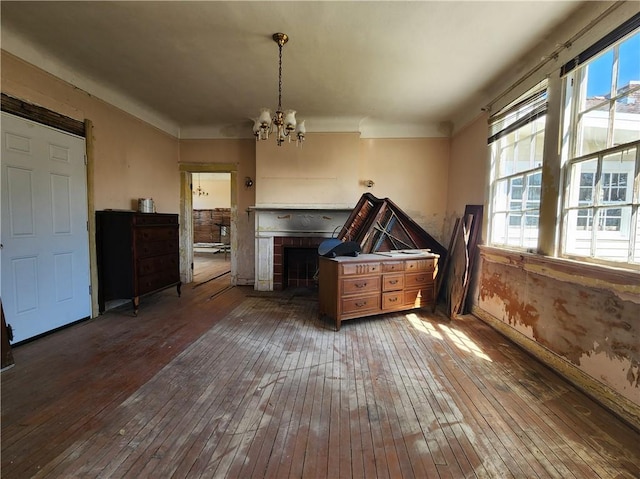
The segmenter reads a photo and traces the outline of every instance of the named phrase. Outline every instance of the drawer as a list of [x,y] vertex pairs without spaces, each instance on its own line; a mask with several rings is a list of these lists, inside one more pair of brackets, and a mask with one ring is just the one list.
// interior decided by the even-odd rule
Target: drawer
[[165,255],[171,253],[178,253],[178,239],[173,240],[157,241],[146,242],[142,241],[136,243],[136,252],[138,257],[140,258],[159,255]]
[[138,278],[137,285],[137,295],[142,295],[179,282],[179,271],[165,271],[157,274],[142,276]]
[[405,307],[404,291],[395,291],[393,292],[387,292],[382,294],[382,310],[389,310],[403,308]]
[[177,240],[179,234],[177,226],[169,226],[167,227],[163,226],[161,227],[138,227],[134,229],[134,239],[137,244],[141,242],[151,241],[172,240]]
[[136,269],[138,276],[154,274],[164,271],[170,271],[174,272],[179,270],[179,257],[174,253],[167,255],[147,257],[139,259],[136,263]]
[[178,215],[172,214],[136,214],[133,218],[133,222],[135,226],[142,225],[178,225]]
[[380,310],[379,304],[380,300],[380,294],[372,294],[349,298],[341,298],[341,311],[343,315],[349,315],[359,313],[368,313],[368,312]]
[[435,268],[435,261],[434,257],[429,259],[409,260],[405,262],[405,271],[433,271]]
[[405,291],[404,294],[404,298],[405,306],[411,308],[416,308],[424,306],[428,304],[433,304],[434,298],[434,290],[433,285],[427,287],[413,290]]
[[378,273],[380,272],[380,263],[373,262],[369,263],[342,263],[342,275],[360,275]]
[[380,292],[380,276],[368,276],[370,277],[348,278],[342,278],[342,295],[358,294],[372,292]]
[[405,269],[405,263],[402,261],[388,261],[390,262],[386,262],[382,263],[382,271],[385,272],[393,272],[404,271]]
[[398,274],[384,274],[382,278],[382,291],[393,291],[400,290],[404,288],[404,276],[403,272]]
[[433,272],[418,272],[414,273],[405,273],[405,288],[421,287],[429,284],[433,284]]

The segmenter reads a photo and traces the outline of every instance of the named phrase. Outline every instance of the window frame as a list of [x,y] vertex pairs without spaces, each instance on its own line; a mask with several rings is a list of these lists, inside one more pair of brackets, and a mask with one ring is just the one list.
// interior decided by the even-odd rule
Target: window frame
[[[563,179],[560,192],[560,234],[557,240],[559,257],[578,261],[634,270],[640,270],[640,259],[635,251],[638,233],[639,210],[638,203],[640,176],[640,139],[614,145],[616,138],[616,106],[621,99],[640,91],[640,85],[630,86],[618,85],[619,75],[620,47],[622,43],[640,33],[635,16],[632,22],[627,22],[619,32],[613,32],[600,42],[601,48],[597,51],[592,47],[584,58],[574,62],[570,70],[560,72],[566,73],[562,79],[563,109],[561,116],[562,136],[565,140],[562,145],[561,171]],[[603,164],[606,157],[636,148],[635,164],[627,179],[627,191],[625,201],[612,203],[604,201],[604,176],[613,172],[603,171]],[[604,57],[611,52],[611,73],[607,92],[603,98],[587,107],[587,79],[594,62]],[[604,106],[607,113],[605,147],[592,151],[585,148],[585,121],[590,112],[603,111]],[[591,200],[587,204],[571,203],[572,199],[579,198],[580,185],[572,182],[573,167],[593,160],[597,162],[593,172],[594,184]],[[598,252],[598,244],[614,238],[621,230],[626,230],[627,251],[623,260],[615,260]],[[570,248],[570,242],[578,237],[577,229],[578,214],[576,210],[587,211],[587,215],[579,215],[586,220],[586,226],[581,231],[590,232],[589,255],[579,254]],[[619,224],[618,230],[606,228],[607,210],[620,209]],[[599,141],[597,135],[593,141]]]
[[[634,255],[638,235],[633,232],[638,232],[640,217],[640,140],[609,148],[566,161],[563,168],[564,173],[562,217],[562,232],[560,240],[560,257],[578,261],[630,269],[640,270],[640,259],[634,262]],[[629,243],[625,262],[610,260],[595,256],[598,240],[598,231],[602,231],[598,226],[602,217],[596,214],[601,210],[605,211],[609,209],[622,209],[631,208],[628,230]],[[621,153],[635,149],[635,163],[633,171],[633,178],[626,180],[631,184],[626,188],[630,189],[631,195],[624,202],[616,203],[605,202],[602,198],[603,188],[601,178],[606,174],[603,170],[603,163],[605,158],[617,153]],[[595,183],[592,196],[591,205],[571,205],[571,173],[574,165],[596,159],[597,165],[595,172],[593,172]],[[584,230],[591,232],[590,256],[579,255],[567,251],[569,221],[568,217],[572,211],[585,210],[589,211],[587,225],[591,222],[593,226]],[[579,185],[575,188],[580,189]]]
[[[519,155],[515,150],[519,144],[518,132],[528,125],[534,125],[539,119],[544,119],[544,126],[540,129],[531,131],[529,150],[529,163],[536,159],[536,138],[542,134],[542,147],[544,147],[547,125],[548,101],[548,81],[544,80],[490,118],[489,127],[492,134],[487,140],[491,160],[488,218],[488,241],[490,246],[528,251],[536,249],[538,240],[542,182],[542,176],[544,157],[540,149],[540,162],[537,166],[512,173],[500,175],[501,163],[501,149],[498,142],[512,134],[515,135],[513,146],[514,152],[512,160],[517,163]],[[539,190],[536,207],[529,207],[531,186],[528,179],[537,174],[541,176],[540,184],[533,186]],[[531,230],[527,222],[533,215],[537,218],[535,228],[537,232],[533,245],[526,233]],[[507,187],[506,195],[503,201],[505,208],[497,208],[499,185],[506,183]],[[522,178],[521,195],[520,199],[512,200],[513,181]],[[504,242],[496,241],[495,236],[500,228],[495,223],[499,216],[504,216],[502,236]],[[509,243],[510,235],[514,228],[519,228],[518,238],[520,244]],[[516,210],[510,209],[514,202],[520,202],[520,208]],[[511,225],[511,219],[519,217],[519,225]],[[505,123],[499,130],[495,131],[496,126]],[[508,119],[512,114],[515,119],[509,123]]]

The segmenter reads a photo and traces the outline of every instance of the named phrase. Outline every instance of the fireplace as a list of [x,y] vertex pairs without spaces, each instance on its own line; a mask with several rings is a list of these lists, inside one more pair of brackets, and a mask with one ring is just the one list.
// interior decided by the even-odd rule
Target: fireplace
[[273,274],[273,290],[280,290],[290,287],[314,287],[315,283],[314,276],[318,267],[317,251],[319,244],[327,238],[323,237],[306,236],[300,237],[281,237],[274,237]]
[[255,212],[256,261],[255,266],[255,289],[262,291],[280,290],[289,287],[313,287],[315,283],[313,276],[317,267],[317,249],[320,243],[326,239],[335,236],[347,219],[352,208],[318,206],[294,207],[257,206],[253,208]]

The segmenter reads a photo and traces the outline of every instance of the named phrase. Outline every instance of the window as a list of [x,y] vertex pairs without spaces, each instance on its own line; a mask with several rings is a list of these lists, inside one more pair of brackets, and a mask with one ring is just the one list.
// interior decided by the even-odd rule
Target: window
[[639,193],[632,188],[640,174],[640,33],[637,29],[615,41],[574,68],[565,76],[565,142],[563,146],[565,185],[564,194],[562,254],[569,256],[605,262],[640,263]]
[[491,167],[490,240],[491,244],[533,249],[537,246],[539,213],[541,190],[544,133],[547,107],[546,81],[491,118],[491,136],[488,141],[491,152]]

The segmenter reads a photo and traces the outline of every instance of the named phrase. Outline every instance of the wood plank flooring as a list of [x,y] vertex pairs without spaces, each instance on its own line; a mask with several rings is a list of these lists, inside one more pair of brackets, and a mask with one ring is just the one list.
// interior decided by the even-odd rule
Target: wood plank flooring
[[144,299],[137,319],[127,306],[15,349],[16,366],[2,373],[2,477],[179,478],[193,477],[218,478],[633,478],[640,476],[639,434],[481,322],[470,316],[451,322],[438,313],[418,311],[345,322],[337,333],[330,322],[317,317],[317,296],[305,290],[261,294],[249,288],[229,288],[225,277],[183,287],[182,299],[172,289]]

